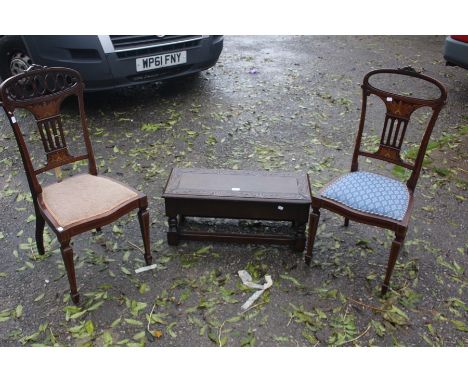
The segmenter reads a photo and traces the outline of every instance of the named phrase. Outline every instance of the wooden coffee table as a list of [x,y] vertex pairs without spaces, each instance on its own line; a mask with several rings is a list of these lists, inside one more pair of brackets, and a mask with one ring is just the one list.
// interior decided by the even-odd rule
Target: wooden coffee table
[[[255,171],[194,169],[173,168],[162,196],[165,200],[165,209],[169,224],[167,239],[169,245],[177,245],[180,239],[241,242],[256,243],[270,243],[291,245],[294,250],[303,251],[305,247],[305,230],[308,218],[311,200],[308,175],[299,173],[259,172]],[[183,229],[184,217],[194,217],[261,220],[272,221],[289,221],[293,223],[291,234],[285,235],[242,233],[236,233],[197,231],[188,231]]]

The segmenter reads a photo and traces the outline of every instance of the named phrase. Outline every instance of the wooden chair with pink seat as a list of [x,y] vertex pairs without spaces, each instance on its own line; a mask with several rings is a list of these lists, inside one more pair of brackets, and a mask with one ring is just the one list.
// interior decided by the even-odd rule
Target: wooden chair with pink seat
[[[57,236],[69,281],[72,301],[77,304],[79,300],[74,266],[73,251],[70,241],[72,237],[93,229],[97,229],[112,222],[133,210],[138,209],[138,215],[144,247],[144,257],[147,264],[151,264],[152,260],[150,245],[148,204],[146,195],[122,183],[98,174],[88,130],[83,101],[83,83],[80,75],[77,71],[66,68],[47,68],[34,65],[28,71],[5,80],[0,86],[1,102],[11,124],[19,149],[32,196],[36,219],[36,230],[35,234],[38,253],[44,254],[43,232],[46,221]],[[78,155],[72,155],[68,149],[60,111],[63,100],[71,96],[76,96],[78,103],[85,152]],[[35,168],[21,128],[15,116],[16,109],[26,109],[34,116],[42,145],[46,156],[45,160],[46,164],[41,167]],[[44,185],[39,181],[38,176],[43,173],[82,160],[88,161],[88,173],[70,176],[60,182]]]

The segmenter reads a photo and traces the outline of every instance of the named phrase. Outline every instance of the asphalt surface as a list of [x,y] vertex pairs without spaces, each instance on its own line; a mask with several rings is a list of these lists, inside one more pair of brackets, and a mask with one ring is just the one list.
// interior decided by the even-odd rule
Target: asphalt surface
[[[0,118],[0,346],[42,345],[83,346],[415,346],[467,346],[467,226],[467,178],[468,70],[445,66],[442,55],[444,37],[411,36],[275,36],[226,37],[223,52],[217,66],[192,78],[117,91],[86,95],[86,109],[99,171],[138,188],[149,195],[153,257],[159,268],[135,275],[134,270],[144,264],[137,218],[134,213],[104,228],[102,234],[82,234],[74,239],[76,270],[82,302],[75,308],[68,297],[68,284],[56,239],[46,230],[46,256],[38,256],[34,244],[34,212],[14,136],[3,114]],[[217,243],[183,242],[177,247],[168,247],[165,236],[167,226],[161,194],[172,166],[309,172],[314,193],[325,183],[348,170],[360,111],[360,81],[372,69],[410,66],[444,82],[450,95],[433,133],[429,154],[416,191],[415,208],[406,241],[392,278],[392,289],[384,299],[379,294],[392,238],[391,232],[351,222],[348,228],[343,227],[342,218],[323,210],[311,268],[305,267],[302,256],[283,246],[238,245]],[[239,308],[252,292],[242,286],[237,271],[247,269],[256,281],[263,283],[265,274],[272,275],[273,285],[247,313]],[[73,103],[64,105],[65,125],[71,127],[69,145],[79,148],[79,120]],[[264,229],[255,222],[192,222],[219,229],[242,230]],[[18,112],[17,118],[24,122],[35,160],[43,159],[30,117]],[[364,144],[371,147],[383,122],[383,115],[372,112]],[[429,114],[423,110],[415,116],[407,138],[416,143]],[[362,167],[399,178],[405,175],[392,167],[361,160]],[[406,83],[412,95],[426,94],[426,88]],[[84,171],[84,165],[63,172]],[[269,230],[288,228],[270,224]],[[397,86],[388,79],[384,86]]]

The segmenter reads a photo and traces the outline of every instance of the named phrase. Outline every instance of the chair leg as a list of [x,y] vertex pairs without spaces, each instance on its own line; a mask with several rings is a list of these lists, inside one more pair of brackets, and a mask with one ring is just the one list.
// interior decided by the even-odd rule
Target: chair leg
[[43,232],[44,234],[45,221],[41,214],[38,212],[36,212],[36,227],[35,234],[36,244],[38,251],[39,255],[44,255],[45,251],[44,244]]
[[313,245],[314,245],[316,233],[320,216],[320,212],[319,208],[313,208],[313,212],[310,213],[309,218],[309,229],[307,241],[307,245],[305,259],[305,263],[309,266],[311,262],[312,258]]
[[147,208],[140,208],[138,214],[139,223],[144,245],[144,256],[146,264],[148,265],[152,264],[152,259],[150,245],[149,219],[149,213]]
[[70,292],[71,298],[74,304],[79,304],[79,295],[77,291],[77,287],[75,273],[73,254],[73,251],[70,245],[69,241],[61,243],[61,250],[62,256],[67,273],[68,278],[70,286]]
[[349,218],[345,218],[344,221],[344,226],[347,227],[349,226]]
[[397,234],[394,241],[392,243],[385,278],[384,282],[382,286],[381,293],[382,296],[386,294],[389,288],[390,279],[397,259],[404,240],[404,235],[399,235]]

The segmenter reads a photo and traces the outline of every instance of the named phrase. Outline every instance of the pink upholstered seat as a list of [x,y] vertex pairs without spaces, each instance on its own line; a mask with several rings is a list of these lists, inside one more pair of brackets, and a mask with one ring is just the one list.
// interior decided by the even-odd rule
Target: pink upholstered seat
[[66,179],[59,183],[56,183],[43,187],[42,195],[42,199],[48,210],[59,224],[64,228],[72,224],[81,222],[91,218],[96,218],[109,212],[123,205],[132,199],[137,199],[138,195],[134,190],[124,185],[109,178],[87,174],[79,174]]

